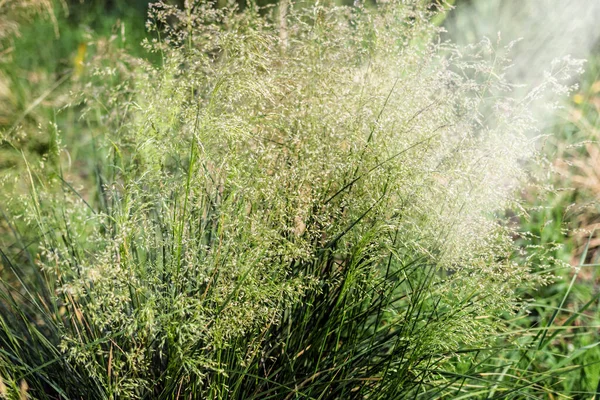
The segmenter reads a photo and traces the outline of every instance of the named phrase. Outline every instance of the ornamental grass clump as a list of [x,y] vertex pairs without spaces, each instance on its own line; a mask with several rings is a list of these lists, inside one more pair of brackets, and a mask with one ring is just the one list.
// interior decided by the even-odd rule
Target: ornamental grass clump
[[40,231],[39,250],[30,257],[37,278],[24,279],[17,263],[27,259],[4,257],[3,264],[15,274],[4,281],[0,335],[0,372],[6,382],[28,382],[30,395],[39,398],[113,398],[302,399],[441,397],[493,386],[500,392],[511,384],[480,373],[506,367],[485,361],[505,333],[508,319],[522,308],[517,292],[544,282],[544,277],[510,260],[514,247],[510,229],[496,214],[515,205],[511,194],[525,175],[520,163],[534,152],[534,121],[527,111],[530,103],[545,89],[562,89],[572,63],[565,61],[525,98],[511,99],[512,86],[502,79],[509,61],[500,57],[489,40],[463,50],[437,40],[438,28],[429,22],[436,11],[411,1],[390,1],[373,8],[285,5],[274,11],[251,4],[242,11],[201,2],[188,2],[183,10],[162,4],[152,6],[148,28],[159,38],[146,43],[149,50],[161,53],[160,67],[129,59],[126,68],[98,68],[100,80],[120,82],[106,89],[92,85],[86,95],[87,121],[94,130],[92,160],[95,186],[77,189],[64,176],[66,151],[58,144],[54,179],[38,180],[35,164],[28,167],[30,190],[22,220]]

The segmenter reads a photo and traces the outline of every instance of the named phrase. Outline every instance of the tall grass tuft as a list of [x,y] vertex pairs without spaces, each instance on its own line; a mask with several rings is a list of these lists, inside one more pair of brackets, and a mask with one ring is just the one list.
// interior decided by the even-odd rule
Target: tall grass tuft
[[[512,192],[526,176],[521,163],[535,151],[535,124],[527,109],[545,90],[565,90],[564,82],[578,64],[564,59],[524,98],[511,98],[513,87],[502,79],[509,62],[490,40],[464,49],[437,40],[439,30],[430,21],[437,11],[413,0],[378,3],[377,8],[288,4],[278,9],[216,9],[210,3],[191,2],[182,10],[161,3],[152,7],[148,27],[159,39],[145,44],[164,60],[158,68],[140,60],[97,70],[99,80],[118,82],[107,89],[93,85],[85,96],[88,122],[94,129],[92,166],[94,185],[78,191],[66,178],[65,150],[57,139],[54,180],[40,179],[37,165],[28,165],[29,197],[17,200],[25,209],[13,227],[16,240],[23,222],[40,233],[39,248],[12,256],[2,252],[4,273],[0,323],[0,372],[5,390],[17,396],[22,381],[35,398],[362,399],[428,398],[514,391],[510,379],[496,378],[511,365],[488,361],[507,340],[509,319],[523,310],[518,292],[544,283],[546,278],[513,261],[513,231],[496,214],[517,205]],[[27,262],[36,273],[31,277],[20,273]]]

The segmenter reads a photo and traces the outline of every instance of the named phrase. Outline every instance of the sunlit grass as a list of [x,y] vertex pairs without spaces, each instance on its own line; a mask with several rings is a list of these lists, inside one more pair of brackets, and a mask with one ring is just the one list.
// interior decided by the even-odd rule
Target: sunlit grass
[[[94,135],[90,144],[91,184],[80,188],[69,178],[68,148],[55,138],[56,157],[41,165],[23,160],[28,196],[13,195],[6,223],[21,251],[2,252],[3,280],[0,324],[0,392],[17,398],[25,389],[34,398],[207,398],[211,399],[464,398],[538,396],[553,390],[542,384],[571,368],[561,363],[547,371],[530,369],[532,362],[559,330],[552,320],[543,327],[527,327],[522,293],[548,282],[528,255],[514,258],[516,229],[500,219],[504,210],[519,207],[515,189],[527,178],[522,161],[535,153],[535,124],[528,111],[542,91],[561,90],[578,63],[562,65],[523,102],[511,98],[513,87],[501,77],[508,64],[487,40],[467,50],[436,42],[438,28],[429,22],[436,11],[415,3],[390,2],[376,8],[319,6],[290,7],[285,15],[273,15],[251,6],[241,12],[196,3],[183,11],[163,4],[155,6],[147,28],[160,32],[160,39],[145,45],[164,60],[159,67],[135,58],[97,60],[94,81],[81,95],[86,107],[84,118]],[[36,247],[29,248],[20,231],[36,231]]]

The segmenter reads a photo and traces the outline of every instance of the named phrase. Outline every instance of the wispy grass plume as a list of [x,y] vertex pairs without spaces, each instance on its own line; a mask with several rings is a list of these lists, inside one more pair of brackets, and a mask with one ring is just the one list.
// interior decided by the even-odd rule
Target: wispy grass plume
[[153,6],[148,25],[161,39],[146,44],[164,60],[158,68],[132,59],[129,72],[110,67],[97,70],[99,78],[120,81],[108,91],[94,86],[87,92],[88,120],[100,133],[94,137],[96,187],[81,195],[64,177],[59,160],[54,182],[38,179],[35,165],[29,168],[31,195],[24,200],[26,223],[40,232],[40,250],[31,256],[39,281],[31,285],[21,278],[16,262],[4,256],[3,265],[15,273],[1,293],[0,365],[11,384],[26,381],[33,396],[70,398],[357,399],[429,398],[514,389],[493,375],[506,366],[487,361],[506,333],[508,319],[522,309],[516,291],[544,282],[544,278],[512,260],[512,232],[495,214],[514,205],[512,192],[525,176],[520,161],[530,156],[536,147],[529,134],[535,126],[527,107],[545,90],[560,89],[567,73],[552,74],[524,100],[512,99],[513,86],[502,78],[509,64],[487,40],[464,50],[437,40],[439,30],[430,21],[436,11],[414,0],[379,3],[377,8],[291,5],[279,16],[251,5],[242,11],[192,1],[182,10],[163,4]]

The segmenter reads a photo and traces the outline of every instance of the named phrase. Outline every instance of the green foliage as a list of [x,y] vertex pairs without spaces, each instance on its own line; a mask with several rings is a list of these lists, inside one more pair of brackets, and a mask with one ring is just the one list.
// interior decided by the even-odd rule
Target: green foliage
[[[130,11],[119,16],[110,11],[102,13],[85,13],[87,4],[67,6],[65,2],[42,0],[8,0],[0,4],[0,116],[0,179],[9,179],[21,172],[24,167],[21,150],[31,162],[37,162],[50,151],[53,125],[58,125],[63,131],[63,138],[69,145],[71,153],[75,153],[83,140],[81,130],[87,128],[78,122],[78,108],[71,108],[66,112],[57,112],[73,100],[68,92],[79,91],[83,80],[87,81],[88,67],[97,58],[115,54],[119,50],[125,49],[132,54],[142,54],[140,43],[144,36],[144,11],[132,16]],[[85,18],[74,18],[84,14]]]
[[[571,2],[563,9],[559,4],[548,2],[519,3],[490,0],[469,2],[467,6],[450,15],[446,22],[449,37],[467,42],[484,34],[494,36],[500,31],[503,37],[522,37],[514,56],[516,68],[507,74],[524,79],[540,76],[539,65],[545,65],[558,51],[589,57],[575,95],[545,119],[547,136],[541,143],[542,157],[530,162],[528,169],[536,180],[523,188],[524,206],[528,212],[519,218],[521,234],[519,244],[534,265],[549,263],[556,278],[553,284],[523,295],[531,300],[528,316],[518,321],[515,329],[532,329],[532,340],[538,350],[523,354],[515,353],[515,359],[521,359],[520,367],[522,375],[537,373],[539,382],[548,393],[544,398],[592,398],[599,389],[597,374],[599,355],[597,278],[598,244],[596,227],[598,220],[598,132],[600,93],[597,24],[586,16],[595,15],[590,9],[596,5],[583,1],[580,8]],[[570,35],[563,35],[565,29],[574,29]],[[566,27],[561,32],[553,28],[559,25]],[[531,396],[532,389],[520,389]]]
[[565,266],[558,264],[555,272],[557,278],[554,284],[536,293],[531,309],[533,322],[538,329],[546,326],[550,340],[546,339],[541,349],[524,364],[529,370],[559,372],[555,378],[545,381],[544,386],[555,393],[576,398],[588,398],[597,393],[599,384],[597,372],[600,367],[598,304],[597,276],[598,256],[597,226],[598,214],[597,170],[599,105],[599,60],[596,52],[586,64],[586,73],[581,77],[578,90],[554,120],[553,135],[547,139],[544,148],[548,161],[544,169],[536,168],[544,187],[526,190],[526,199],[529,206],[529,218],[522,218],[522,230],[530,232],[529,243],[538,246],[554,243],[553,257],[560,259]]
[[[83,94],[87,123],[97,132],[91,143],[95,186],[76,191],[59,139],[46,166],[26,164],[30,195],[12,198],[13,210],[23,209],[8,222],[18,241],[22,224],[39,232],[39,251],[1,252],[6,276],[0,296],[0,370],[11,387],[24,380],[35,398],[173,398],[246,399],[423,398],[495,395],[517,397],[520,387],[542,391],[536,381],[547,378],[520,368],[531,341],[509,329],[523,308],[518,293],[546,282],[546,277],[513,260],[513,229],[497,219],[497,212],[515,206],[514,190],[525,177],[521,161],[534,153],[535,124],[528,110],[543,90],[562,90],[576,64],[566,60],[524,99],[511,99],[512,86],[502,79],[508,64],[488,40],[465,50],[436,42],[438,28],[430,22],[435,13],[420,2],[391,1],[375,8],[326,6],[292,7],[280,16],[249,6],[243,12],[194,2],[182,10],[162,4],[155,6],[147,27],[161,38],[145,45],[163,59],[160,67],[136,58],[100,62],[94,79],[107,85],[90,85]],[[25,263],[36,273],[31,277],[22,273]]]

